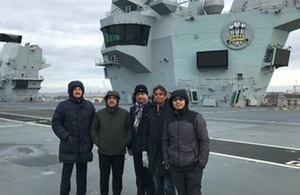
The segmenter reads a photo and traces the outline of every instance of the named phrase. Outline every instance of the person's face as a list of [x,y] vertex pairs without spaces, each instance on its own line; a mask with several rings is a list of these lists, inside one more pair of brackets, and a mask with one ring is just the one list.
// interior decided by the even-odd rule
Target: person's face
[[154,92],[154,101],[158,104],[163,104],[165,101],[167,97],[167,93],[166,95],[162,90],[158,89]]
[[186,103],[185,99],[183,97],[177,96],[173,98],[172,101],[173,107],[178,110],[179,109],[183,109],[185,107]]
[[147,94],[143,92],[140,92],[136,94],[136,101],[139,103],[144,103],[148,98]]
[[81,98],[82,94],[82,89],[79,87],[75,87],[73,91],[73,97],[76,98]]
[[110,107],[114,107],[118,104],[117,103],[118,100],[116,96],[108,96],[107,99],[107,105]]

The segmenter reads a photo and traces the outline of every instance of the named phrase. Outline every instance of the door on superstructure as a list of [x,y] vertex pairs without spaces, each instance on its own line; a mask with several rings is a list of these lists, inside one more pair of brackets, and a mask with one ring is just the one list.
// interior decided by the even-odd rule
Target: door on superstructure
[[196,89],[190,89],[189,91],[190,95],[190,99],[191,103],[198,103],[199,101],[198,90]]

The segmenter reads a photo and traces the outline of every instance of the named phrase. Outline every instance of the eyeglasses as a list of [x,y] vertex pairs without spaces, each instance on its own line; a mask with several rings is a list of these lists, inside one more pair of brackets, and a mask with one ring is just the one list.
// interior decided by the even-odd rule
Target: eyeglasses
[[174,97],[172,101],[174,102],[186,100],[182,97],[175,97],[175,99]]

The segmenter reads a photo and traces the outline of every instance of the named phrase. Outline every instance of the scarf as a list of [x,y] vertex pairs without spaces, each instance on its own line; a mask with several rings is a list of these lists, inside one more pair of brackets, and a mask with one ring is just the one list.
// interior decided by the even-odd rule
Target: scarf
[[141,103],[136,102],[135,105],[136,106],[135,111],[135,120],[133,126],[135,130],[136,133],[138,131],[138,127],[142,117],[142,114],[144,106],[148,103],[148,100],[144,102],[140,104]]

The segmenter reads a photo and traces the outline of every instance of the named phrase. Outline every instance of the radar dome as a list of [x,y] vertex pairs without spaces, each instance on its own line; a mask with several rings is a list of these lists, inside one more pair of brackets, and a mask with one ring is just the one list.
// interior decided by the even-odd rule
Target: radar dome
[[208,14],[220,14],[222,11],[224,7],[224,0],[205,0],[204,7],[205,12]]

